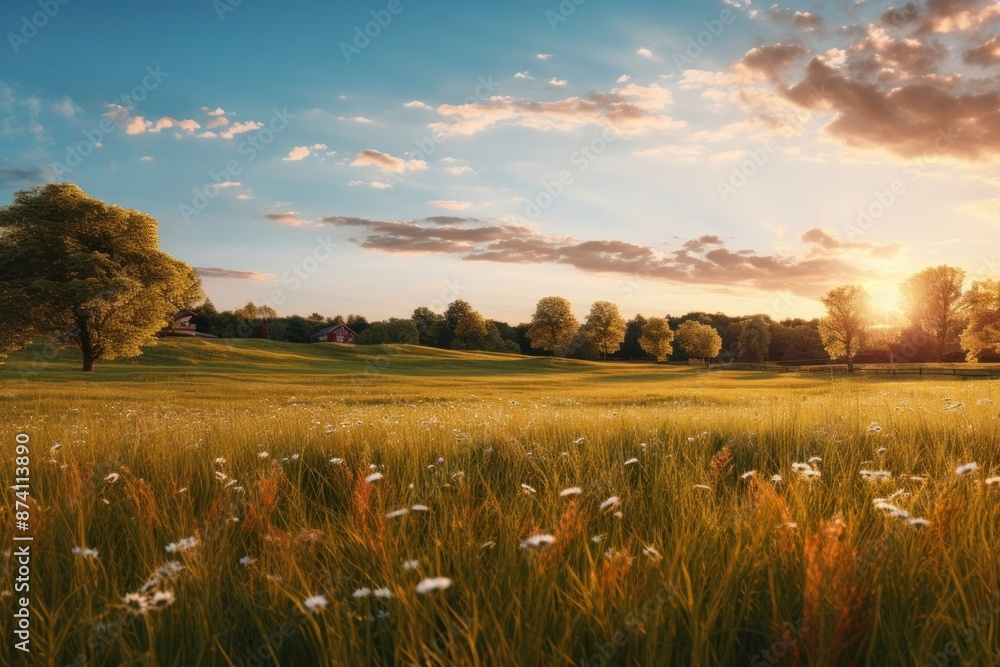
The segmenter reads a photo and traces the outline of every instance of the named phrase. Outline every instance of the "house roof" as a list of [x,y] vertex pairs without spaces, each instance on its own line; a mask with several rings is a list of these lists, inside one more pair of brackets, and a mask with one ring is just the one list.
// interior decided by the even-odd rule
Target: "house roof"
[[320,330],[313,334],[312,334],[311,338],[321,337],[337,329],[341,328],[357,337],[357,333],[344,324],[336,324],[338,325],[333,325]]
[[193,317],[198,316],[197,312],[187,309],[182,309],[178,311],[173,315],[173,319],[178,319],[182,317],[189,316]]

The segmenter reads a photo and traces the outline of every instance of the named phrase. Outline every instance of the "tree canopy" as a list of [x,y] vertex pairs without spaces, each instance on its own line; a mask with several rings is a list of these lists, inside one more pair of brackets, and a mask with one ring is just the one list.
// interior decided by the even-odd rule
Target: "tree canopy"
[[592,306],[590,312],[582,329],[586,337],[603,356],[606,361],[608,355],[617,351],[624,340],[626,328],[626,322],[620,313],[618,307],[614,303],[606,301],[597,301]]
[[641,335],[638,340],[639,344],[644,351],[654,356],[661,363],[667,359],[673,351],[674,332],[670,329],[669,322],[664,318],[652,317],[645,320],[642,329]]
[[870,295],[861,285],[853,284],[838,287],[831,290],[821,299],[827,311],[826,316],[821,320],[819,329],[825,348],[832,359],[845,358],[849,372],[853,372],[854,359],[869,332],[872,322],[872,308]]
[[107,204],[91,197],[73,183],[59,183],[33,187],[15,194],[13,203],[0,209],[0,352],[4,356],[43,337],[62,344],[75,344],[82,350],[84,371],[92,371],[96,360],[138,356],[143,346],[155,344],[157,332],[166,325],[177,309],[191,306],[204,298],[199,277],[191,267],[160,250],[156,219],[146,213]]
[[536,309],[526,334],[531,343],[532,347],[549,351],[555,354],[567,347],[573,339],[581,325],[572,313],[570,301],[562,297],[544,297],[536,304]]
[[678,326],[675,337],[677,343],[688,353],[691,358],[704,360],[708,362],[718,356],[722,348],[722,339],[718,332],[712,327],[695,320],[688,320]]

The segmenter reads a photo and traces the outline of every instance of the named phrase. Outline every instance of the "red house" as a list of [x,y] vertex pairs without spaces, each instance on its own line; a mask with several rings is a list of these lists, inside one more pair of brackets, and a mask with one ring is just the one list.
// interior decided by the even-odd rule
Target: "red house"
[[344,324],[340,324],[327,327],[315,333],[310,337],[312,342],[332,342],[356,344],[358,335],[352,330]]
[[173,315],[171,323],[159,332],[159,336],[177,336],[200,337],[216,337],[209,334],[198,332],[196,326],[192,321],[192,318],[197,317],[199,313],[186,309],[182,309]]

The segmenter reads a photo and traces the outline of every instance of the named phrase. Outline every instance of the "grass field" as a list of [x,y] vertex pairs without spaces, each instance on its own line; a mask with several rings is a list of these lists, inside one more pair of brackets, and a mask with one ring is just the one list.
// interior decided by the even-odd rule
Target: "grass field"
[[[1000,383],[958,378],[820,377],[597,363],[392,346],[364,348],[243,341],[166,340],[137,360],[101,364],[90,378],[77,371],[77,357],[26,352],[0,366],[0,415],[4,425],[3,476],[14,483],[16,433],[30,436],[31,655],[12,649],[17,559],[1,555],[0,610],[6,622],[0,664],[79,665],[779,665],[1000,665],[1000,483],[987,483],[1000,473]],[[6,546],[17,533],[11,494],[0,529]],[[974,461],[979,467],[963,475],[956,469]]]

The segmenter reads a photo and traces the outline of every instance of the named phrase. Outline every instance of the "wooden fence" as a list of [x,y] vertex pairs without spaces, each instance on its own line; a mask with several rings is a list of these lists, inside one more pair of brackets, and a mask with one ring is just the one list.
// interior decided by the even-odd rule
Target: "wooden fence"
[[[939,366],[927,366],[919,364],[904,364],[887,366],[861,365],[855,364],[854,373],[927,376],[942,375],[964,377],[1000,378],[1000,366],[972,365],[943,367]],[[800,366],[793,366],[770,363],[761,364],[739,363],[710,365],[710,370],[751,370],[780,373],[821,373],[834,374],[847,373],[847,366],[843,364],[835,364]]]

